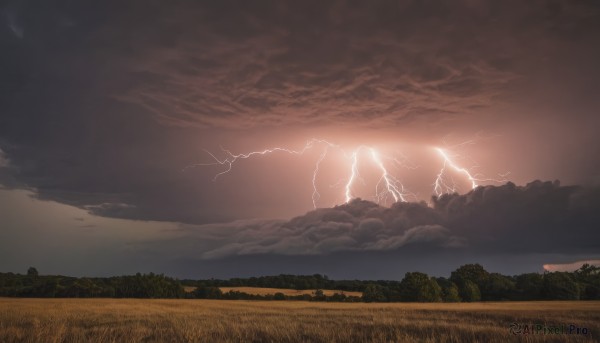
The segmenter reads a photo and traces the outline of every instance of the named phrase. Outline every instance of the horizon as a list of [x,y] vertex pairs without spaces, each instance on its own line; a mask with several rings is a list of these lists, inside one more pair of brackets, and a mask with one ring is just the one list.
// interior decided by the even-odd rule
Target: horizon
[[[248,277],[237,277],[221,278],[221,279],[209,277],[210,278],[179,278],[163,273],[158,273],[150,272],[146,274],[162,275],[173,278],[176,280],[185,281],[219,280],[228,281],[235,279],[264,278],[283,276],[308,277],[318,275],[326,279],[336,281],[349,281],[353,280],[366,281],[401,281],[401,279],[381,279],[377,280],[361,279],[334,279],[325,274],[314,273],[302,274],[281,274],[259,275],[255,275]],[[570,263],[551,265],[545,265],[542,272],[528,272],[530,273],[542,275],[546,273],[559,272],[573,272],[579,269],[586,264],[592,266],[600,267],[600,260],[589,260],[587,261],[578,261]],[[75,276],[71,275],[51,274],[39,273],[36,267],[30,266],[28,269],[34,268],[38,276],[60,276],[80,278],[105,278],[129,276],[142,273],[115,275],[83,275]],[[448,276],[436,275],[428,275],[435,278],[443,278],[448,279],[450,275],[449,273]],[[12,273],[16,275],[26,275],[26,273],[0,271],[0,273]],[[512,275],[503,275],[505,276],[514,277],[523,274],[514,274]],[[490,273],[495,273],[495,271],[485,269]],[[417,272],[419,271],[414,270],[406,273]],[[469,264],[479,264],[474,262]]]

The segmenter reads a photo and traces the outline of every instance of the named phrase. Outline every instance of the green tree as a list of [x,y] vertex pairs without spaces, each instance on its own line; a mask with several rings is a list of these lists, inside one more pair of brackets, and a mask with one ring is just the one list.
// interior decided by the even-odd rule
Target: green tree
[[527,273],[516,276],[516,289],[518,293],[521,300],[538,300],[542,299],[543,277],[541,274],[535,273]]
[[365,302],[383,302],[387,301],[387,299],[385,295],[385,291],[382,286],[375,284],[368,284],[365,288],[363,292],[362,299]]
[[476,284],[480,287],[484,286],[488,279],[490,274],[479,264],[468,264],[460,267],[456,270],[451,273],[450,280],[457,284],[460,288],[461,284],[468,280]]
[[543,296],[547,299],[556,300],[579,300],[579,288],[577,284],[569,274],[564,272],[553,272],[544,274],[544,279],[542,291]]
[[458,287],[455,283],[445,278],[441,277],[437,279],[437,281],[441,288],[442,294],[442,300],[445,302],[460,302],[461,300]]
[[485,287],[490,275],[480,264],[468,264],[460,267],[451,273],[450,280],[458,286],[459,290],[459,294],[463,301],[467,302],[480,301],[481,299],[481,289]]
[[481,293],[479,288],[477,284],[469,280],[463,282],[461,286],[459,286],[459,294],[463,301],[468,302],[475,302],[481,300]]
[[403,301],[430,302],[437,302],[441,301],[441,288],[435,280],[436,279],[431,278],[426,274],[418,272],[407,272],[400,284],[400,299]]
[[197,287],[193,292],[194,297],[200,299],[220,299],[224,296],[223,295],[222,291],[217,287]]
[[491,273],[488,277],[484,284],[482,291],[482,296],[483,300],[509,300],[513,295],[516,289],[514,281],[507,277],[503,275],[496,273]]
[[574,273],[575,280],[579,283],[580,287],[580,298],[587,300],[595,300],[600,299],[600,267],[591,265],[586,263],[584,264],[577,270]]

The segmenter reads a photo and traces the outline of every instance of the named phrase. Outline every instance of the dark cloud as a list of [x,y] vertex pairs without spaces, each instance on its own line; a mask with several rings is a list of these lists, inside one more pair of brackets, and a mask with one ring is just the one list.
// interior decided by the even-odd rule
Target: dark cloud
[[342,252],[362,254],[409,250],[416,256],[439,253],[484,255],[489,254],[596,254],[600,246],[600,189],[561,186],[557,183],[536,181],[520,188],[511,183],[501,186],[480,187],[464,195],[452,194],[434,200],[434,208],[422,203],[396,203],[388,209],[364,200],[354,200],[347,204],[312,211],[288,221],[267,221],[255,220],[198,226],[182,226],[174,239],[140,243],[139,249],[162,249],[177,254],[180,258],[219,259],[252,255],[330,255]]
[[519,252],[595,252],[598,248],[596,242],[600,236],[599,224],[600,220],[600,188],[585,188],[574,186],[560,186],[558,182],[546,182],[536,181],[519,188],[511,183],[498,187],[488,186],[478,188],[464,195],[445,195],[434,201],[434,207],[444,218],[445,225],[470,238],[473,245],[485,251],[501,250]]
[[[194,8],[177,23],[182,27],[172,45],[149,46],[147,41],[130,42],[139,50],[152,49],[152,56],[134,67],[134,77],[144,80],[120,98],[140,105],[150,110],[162,124],[207,127],[242,127],[308,124],[349,124],[379,127],[423,120],[430,122],[446,121],[467,115],[474,116],[516,85],[521,69],[509,52],[522,48],[532,48],[522,43],[501,41],[491,18],[478,18],[458,26],[451,23],[473,17],[462,6],[438,4],[438,11],[425,11],[424,4],[410,3],[400,6],[396,2],[382,1],[377,3],[350,5],[344,2],[334,4],[285,2],[275,6],[248,6],[237,2],[222,6]],[[158,22],[146,34],[153,36],[172,31],[172,22]],[[527,40],[535,41],[542,32],[527,32]],[[145,26],[133,28],[137,37],[149,29]],[[503,23],[503,28],[514,32],[522,28]]]
[[598,38],[598,7],[590,4],[559,2],[506,2],[475,6],[469,3],[406,2],[386,1],[351,5],[343,0],[336,3],[302,2],[284,2],[276,6],[263,7],[233,2],[220,6],[198,6],[183,16],[179,11],[191,9],[174,6],[169,11],[179,19],[179,31],[174,31],[171,21],[158,21],[150,29],[145,25],[132,28],[134,38],[144,35],[158,37],[166,32],[174,41],[168,45],[136,40],[130,43],[141,51],[151,49],[153,56],[136,65],[134,75],[144,79],[120,98],[151,110],[162,124],[190,126],[241,127],[290,124],[342,124],[374,126],[400,126],[423,120],[431,124],[467,118],[480,119],[486,109],[501,104],[503,99],[515,99],[524,86],[539,82],[538,76],[564,63],[572,63],[582,55],[598,55],[598,48],[572,43],[573,38],[591,43]]
[[0,269],[7,271],[22,272],[32,264],[45,273],[84,275],[110,275],[150,271],[186,278],[232,277],[295,273],[302,274],[323,273],[335,278],[401,279],[407,271],[420,271],[439,276],[446,276],[457,267],[466,263],[482,263],[487,270],[509,274],[542,271],[542,265],[599,259],[600,192],[598,188],[566,187],[550,182],[535,182],[523,187],[511,185],[483,187],[464,195],[443,196],[433,208],[421,203],[399,203],[387,209],[367,201],[355,200],[345,205],[312,211],[290,220],[249,219],[219,224],[196,225],[116,219],[91,215],[83,210],[49,201],[32,200],[26,191],[0,190],[0,216],[3,220],[0,244]]
[[[446,134],[498,129],[523,132],[520,139],[506,139],[537,158],[541,150],[556,151],[555,133],[567,131],[564,142],[577,141],[578,155],[569,150],[553,158],[567,171],[550,178],[574,175],[571,183],[586,180],[599,169],[596,135],[575,130],[597,128],[600,19],[596,1],[465,1],[441,3],[437,1],[372,1],[363,3],[308,1],[251,2],[245,1],[79,1],[53,0],[41,1],[0,1],[0,146],[12,167],[0,173],[0,183],[6,186],[36,190],[36,196],[76,206],[102,216],[150,220],[175,221],[198,224],[252,217],[289,217],[308,208],[298,200],[274,196],[257,206],[263,183],[240,195],[239,185],[248,186],[251,172],[226,185],[210,183],[210,172],[181,173],[183,167],[198,161],[204,147],[218,148],[219,143],[246,146],[249,140],[262,148],[270,136],[284,136],[298,128],[310,132],[331,125],[351,136],[366,129],[397,130],[385,137],[434,141]],[[540,177],[539,173],[555,169],[542,167],[517,174],[521,182]],[[538,164],[517,159],[512,165]],[[539,123],[557,123],[552,131]],[[576,164],[562,161],[563,157],[577,158]],[[502,150],[514,152],[512,144]],[[517,104],[530,107],[517,111]]]

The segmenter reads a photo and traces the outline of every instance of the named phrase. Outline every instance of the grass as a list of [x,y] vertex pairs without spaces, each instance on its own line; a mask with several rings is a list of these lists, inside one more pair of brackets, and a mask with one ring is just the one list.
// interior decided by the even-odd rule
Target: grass
[[[313,296],[316,290],[296,290],[292,289],[272,288],[250,287],[219,287],[222,292],[226,293],[230,291],[237,291],[255,295],[273,295],[276,293],[282,293],[287,296],[294,296],[307,294]],[[337,293],[342,293],[348,296],[355,296],[360,297],[362,296],[362,292],[349,291],[331,290],[324,289],[323,291],[324,295],[331,296]],[[190,292],[195,291],[196,287],[187,286],[183,288],[186,292]]]
[[[525,302],[450,304],[403,304],[325,303],[290,301],[149,300],[125,299],[26,299],[0,298],[0,342],[273,342],[539,342],[598,342],[600,331],[600,302]],[[589,335],[538,335],[514,336],[509,333],[509,325],[513,322],[532,324],[539,323],[550,325],[573,324],[590,329]]]
[[[307,294],[310,295],[314,295],[315,290],[297,290],[291,289],[269,288],[247,287],[220,287],[221,291],[224,293],[231,291],[229,290],[242,292],[250,294],[261,295],[265,295],[274,294],[280,292],[287,296],[294,296]],[[322,290],[325,295],[330,296],[336,293],[342,293],[348,296],[355,296],[362,297],[362,292],[343,291],[337,290]]]

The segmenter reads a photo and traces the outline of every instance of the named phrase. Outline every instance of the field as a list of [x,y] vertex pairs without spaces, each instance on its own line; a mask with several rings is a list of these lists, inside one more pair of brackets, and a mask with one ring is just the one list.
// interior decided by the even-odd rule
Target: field
[[[515,342],[598,342],[600,331],[600,302],[526,302],[447,304],[399,304],[325,303],[290,301],[150,300],[122,299],[26,299],[0,298],[0,342]],[[508,327],[514,322],[524,324],[567,325],[572,324],[589,329],[588,335],[549,334],[511,335]]]
[[[287,296],[294,296],[307,294],[310,295],[314,295],[315,290],[299,290],[289,289],[269,288],[247,287],[220,287],[220,290],[224,293],[231,291],[229,290],[242,292],[250,294],[261,295],[266,295],[278,293],[282,293]],[[354,296],[361,297],[363,292],[342,291],[338,290],[329,290],[325,289],[322,290],[324,295],[330,296],[336,293],[342,293],[348,296]]]
[[[222,292],[226,293],[230,291],[237,291],[249,294],[258,295],[273,295],[276,293],[282,293],[287,296],[294,296],[307,294],[313,296],[316,290],[296,290],[292,289],[272,288],[248,287],[219,287]],[[336,293],[342,293],[348,296],[354,296],[361,297],[363,292],[348,291],[332,290],[322,289],[324,295],[330,296]],[[188,286],[184,288],[186,292],[190,292],[194,291],[197,287],[190,287]]]

